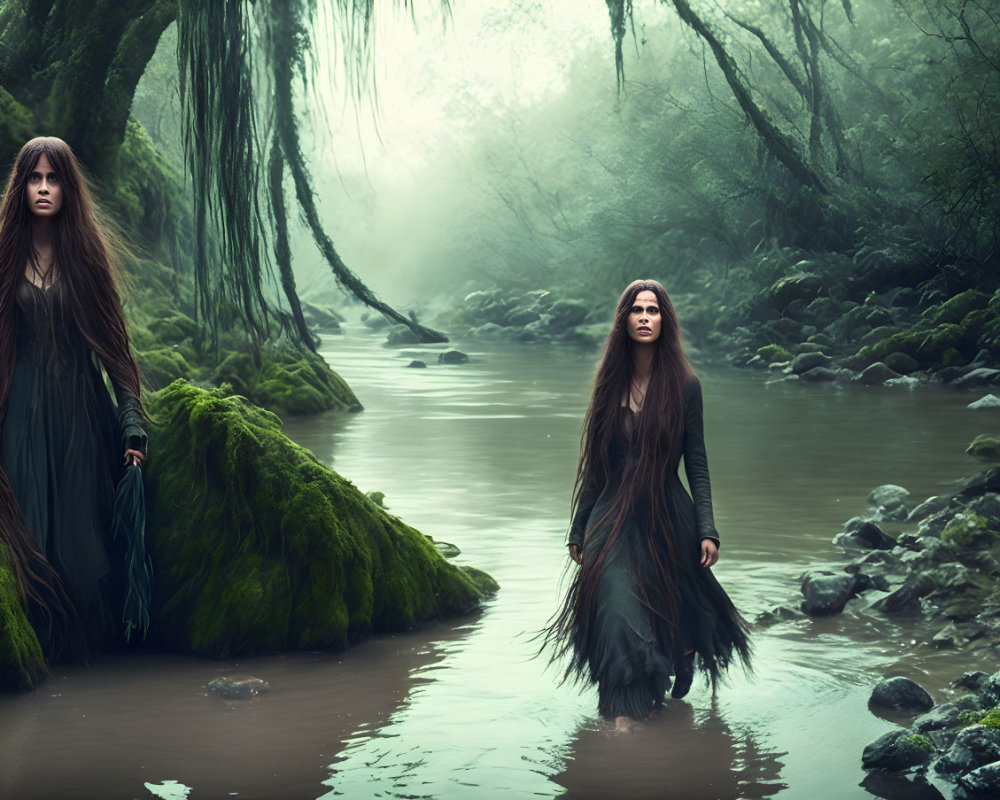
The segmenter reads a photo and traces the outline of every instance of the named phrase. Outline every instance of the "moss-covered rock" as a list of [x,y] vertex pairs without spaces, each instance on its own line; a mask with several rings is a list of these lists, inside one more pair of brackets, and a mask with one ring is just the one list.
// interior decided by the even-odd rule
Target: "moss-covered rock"
[[946,543],[961,547],[968,547],[985,543],[990,543],[996,535],[993,531],[989,530],[988,521],[985,517],[975,514],[958,514],[945,526],[940,539]]
[[498,588],[484,572],[449,565],[426,537],[379,507],[347,481],[281,434],[279,417],[221,389],[205,391],[179,380],[155,396],[149,407],[161,424],[152,430],[148,465],[149,535],[156,573],[152,636],[185,651],[221,657],[302,648],[342,648],[372,632],[401,630],[432,618],[468,612]]
[[980,434],[970,444],[965,452],[970,455],[980,458],[992,460],[1000,460],[1000,435],[992,434]]
[[929,327],[935,327],[944,323],[960,323],[970,312],[985,308],[991,296],[975,289],[968,289],[952,297],[940,304],[925,310],[922,316]]
[[756,352],[764,362],[770,363],[791,361],[793,355],[781,345],[771,344],[758,348]]
[[30,690],[39,684],[48,674],[41,648],[34,632],[24,613],[13,573],[10,568],[6,547],[0,543],[0,690]]

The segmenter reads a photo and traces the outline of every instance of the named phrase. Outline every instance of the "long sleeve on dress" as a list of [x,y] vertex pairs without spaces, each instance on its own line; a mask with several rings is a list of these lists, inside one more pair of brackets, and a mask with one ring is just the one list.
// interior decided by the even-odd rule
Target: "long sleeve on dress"
[[696,511],[699,539],[709,538],[719,545],[719,536],[715,526],[712,503],[710,479],[704,440],[702,395],[700,383],[697,378],[692,378],[685,384],[683,389],[685,424],[684,423],[683,454],[686,476]]
[[142,426],[142,419],[138,399],[126,388],[114,382],[113,387],[117,405],[119,428],[121,432],[124,449],[130,449],[137,450],[145,454],[147,446],[147,435]]
[[575,544],[583,547],[586,529],[591,513],[600,495],[600,491],[585,476],[576,510],[572,522],[568,537],[567,544]]

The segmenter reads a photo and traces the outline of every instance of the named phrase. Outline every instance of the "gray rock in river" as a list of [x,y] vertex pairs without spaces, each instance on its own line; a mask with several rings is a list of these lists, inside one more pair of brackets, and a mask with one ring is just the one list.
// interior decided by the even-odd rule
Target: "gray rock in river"
[[801,381],[808,382],[832,382],[837,380],[840,376],[840,371],[824,367],[815,367],[797,376]]
[[419,337],[407,326],[401,324],[393,327],[387,335],[386,342],[387,345],[394,345],[413,344],[419,342]]
[[855,378],[854,382],[866,386],[882,385],[888,380],[901,377],[901,375],[890,368],[884,362],[875,362],[866,368]]
[[455,349],[451,349],[440,353],[438,356],[439,363],[446,364],[460,364],[468,362],[469,358],[465,353]]
[[1000,383],[1000,370],[982,367],[974,369],[954,381],[952,385],[957,388],[978,387],[989,385],[995,385]]
[[877,487],[870,492],[867,498],[869,504],[876,507],[880,506],[895,505],[904,503],[910,498],[910,492],[903,487],[891,484],[885,484]]
[[858,591],[859,583],[857,576],[844,573],[834,573],[823,570],[814,570],[807,573],[803,579],[801,588],[804,598],[801,609],[806,613],[815,616],[830,615],[842,611],[847,601]]
[[959,723],[959,715],[965,712],[977,710],[977,704],[973,698],[965,696],[956,701],[943,703],[916,718],[913,722],[913,729],[922,733],[954,727]]
[[896,540],[884,533],[878,526],[871,522],[866,522],[860,526],[852,535],[870,549],[883,550],[891,550],[896,544]]
[[872,604],[872,609],[891,614],[914,614],[922,612],[919,595],[913,586],[908,583],[904,584]]
[[1000,759],[1000,730],[980,725],[973,725],[960,731],[946,752],[935,764],[935,770],[943,774],[960,775],[994,762]]
[[990,523],[990,527],[994,529],[1000,529],[1000,495],[991,492],[978,497],[966,506],[965,513],[969,513],[984,517]]
[[996,800],[1000,795],[1000,760],[974,769],[966,774],[959,777],[957,781],[959,787],[965,793],[961,800]]
[[980,691],[980,695],[985,702],[991,705],[1000,705],[1000,670],[985,680]]
[[929,709],[934,706],[934,702],[926,690],[914,681],[908,678],[899,676],[879,681],[873,689],[869,702],[872,705],[888,708],[905,709]]
[[265,680],[251,676],[240,678],[233,678],[226,676],[219,676],[208,682],[207,687],[212,693],[228,699],[245,699],[254,697],[269,689],[269,683]]
[[901,521],[905,519],[908,512],[906,506],[911,492],[900,486],[887,484],[875,488],[868,495],[868,502],[876,511],[876,516],[881,519],[896,521]]
[[919,734],[915,735],[908,730],[901,729],[888,732],[865,747],[862,756],[862,766],[866,769],[878,768],[896,771],[910,768],[927,762],[933,754],[933,746],[927,738]]
[[983,671],[966,671],[960,678],[952,683],[957,688],[962,688],[970,690],[978,694],[982,693],[991,677]]
[[818,367],[827,367],[832,361],[831,357],[821,352],[815,351],[800,354],[793,359],[790,366],[793,373],[800,375]]
[[894,352],[885,357],[883,361],[888,368],[902,375],[907,375],[919,369],[919,364],[913,357],[901,352]]
[[933,496],[928,498],[909,512],[906,519],[907,522],[920,522],[932,514],[940,512],[949,507],[950,503],[950,498],[943,496]]
[[426,368],[427,364],[421,360],[415,359],[410,361],[410,363],[406,366],[409,368]]
[[1000,408],[1000,397],[993,394],[988,394],[978,400],[971,403],[966,407],[975,410]]

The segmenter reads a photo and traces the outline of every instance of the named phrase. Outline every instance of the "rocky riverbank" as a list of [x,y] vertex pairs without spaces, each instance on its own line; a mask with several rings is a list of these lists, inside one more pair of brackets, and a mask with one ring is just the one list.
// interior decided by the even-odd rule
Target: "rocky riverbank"
[[[868,513],[848,519],[833,541],[847,560],[842,565],[810,570],[802,578],[801,612],[812,617],[841,613],[848,605],[859,614],[907,618],[909,630],[918,630],[912,645],[963,651],[1000,655],[1000,467],[992,467],[965,481],[952,492],[916,501],[903,486],[879,486],[870,493]],[[891,731],[865,747],[861,762],[869,772],[865,785],[879,797],[913,796],[965,800],[1000,797],[1000,672],[993,675],[969,672],[954,682],[953,696],[937,705],[927,692],[905,677],[886,678],[873,689],[870,705],[874,713],[891,708],[896,718],[910,716],[910,726]],[[793,609],[780,608],[761,616],[760,623],[767,624],[798,616]],[[997,443],[995,436],[981,436],[970,446],[969,452],[990,453]]]
[[[922,383],[943,383],[960,387],[1000,386],[1000,295],[995,279],[938,269],[870,270],[852,262],[822,264],[806,260],[786,265],[771,265],[752,276],[736,272],[726,280],[706,284],[702,290],[671,292],[685,333],[685,345],[697,351],[699,361],[715,361],[768,370],[789,380],[912,387]],[[439,316],[436,324],[464,337],[527,342],[552,341],[599,345],[606,337],[614,301],[586,299],[570,289],[525,291],[496,288],[472,292],[448,312]]]

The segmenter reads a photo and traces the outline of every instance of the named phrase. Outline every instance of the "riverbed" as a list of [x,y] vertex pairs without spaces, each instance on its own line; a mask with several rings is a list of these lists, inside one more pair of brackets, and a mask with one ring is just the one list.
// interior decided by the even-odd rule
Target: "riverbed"
[[[921,627],[855,610],[824,620],[796,620],[759,630],[754,637],[756,675],[735,674],[714,695],[698,680],[686,701],[674,701],[636,732],[623,737],[607,730],[596,714],[596,693],[561,684],[532,638],[557,606],[568,568],[564,545],[580,426],[598,353],[565,345],[452,343],[470,356],[466,364],[439,365],[440,347],[389,348],[360,324],[323,340],[322,352],[356,392],[366,411],[290,420],[285,431],[365,491],[383,491],[388,509],[419,530],[461,548],[457,561],[483,568],[500,582],[501,592],[472,617],[363,643],[346,653],[300,653],[223,662],[151,653],[105,656],[89,667],[59,668],[34,694],[0,697],[0,797],[5,798],[485,798],[766,798],[840,800],[875,796],[862,783],[861,748],[894,724],[867,711],[870,688],[882,675],[905,675],[920,681],[939,702],[948,698],[949,682],[965,669],[995,670],[991,657],[933,650]],[[962,451],[976,434],[990,429],[990,417],[964,407],[979,396],[941,388],[898,389],[798,385],[761,372],[698,365],[704,391],[707,446],[722,549],[716,574],[748,619],[777,605],[798,605],[798,577],[806,568],[839,558],[830,541],[847,518],[865,511],[868,491],[883,483],[901,483],[920,501],[981,468]],[[271,690],[247,702],[209,695],[204,684],[221,674],[255,675],[269,681]],[[425,370],[406,367],[415,358],[427,362]],[[892,797],[912,796],[896,785]]]

